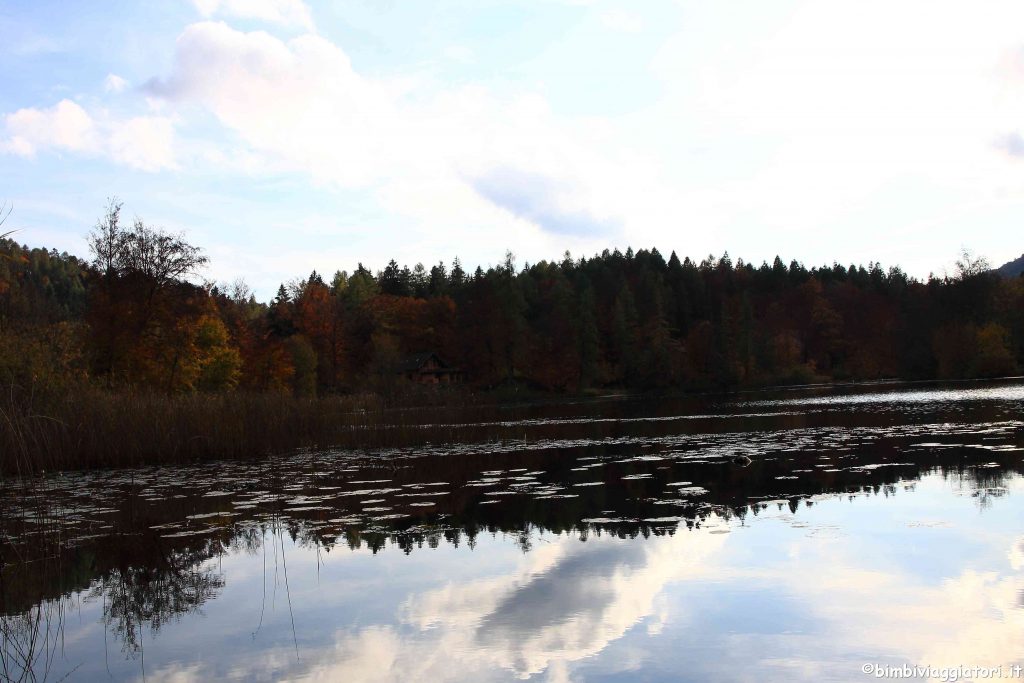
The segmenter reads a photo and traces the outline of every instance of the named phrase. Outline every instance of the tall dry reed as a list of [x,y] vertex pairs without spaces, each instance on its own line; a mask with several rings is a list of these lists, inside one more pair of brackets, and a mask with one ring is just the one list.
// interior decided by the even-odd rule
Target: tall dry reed
[[376,396],[331,396],[319,398],[299,398],[288,395],[244,393],[170,395],[110,390],[87,386],[57,394],[30,396],[9,392],[0,399],[0,474],[25,476],[52,470],[186,463],[212,459],[256,457],[308,447],[373,448],[404,447],[443,442],[458,438],[502,438],[506,430],[494,423],[468,430],[451,423],[509,418],[509,409],[498,407],[440,406],[398,409],[385,407]]

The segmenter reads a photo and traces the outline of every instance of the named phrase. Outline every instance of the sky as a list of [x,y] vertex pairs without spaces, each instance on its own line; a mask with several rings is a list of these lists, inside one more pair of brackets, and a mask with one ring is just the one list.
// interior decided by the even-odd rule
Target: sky
[[592,0],[168,0],[149,2],[0,1],[0,201],[14,207],[6,225],[20,242],[88,255],[85,237],[113,195],[123,201],[126,214],[172,231],[182,231],[212,259],[202,277],[225,282],[242,277],[265,299],[285,280],[364,265],[378,271],[392,258],[409,265],[459,259],[466,266],[497,264],[510,249],[522,264],[633,246],[699,259],[724,253],[757,264],[777,256],[811,265],[880,262],[922,278],[949,268],[965,246],[997,266],[1024,252],[1024,4],[1018,1],[736,0],[726,3],[667,0],[633,3]]

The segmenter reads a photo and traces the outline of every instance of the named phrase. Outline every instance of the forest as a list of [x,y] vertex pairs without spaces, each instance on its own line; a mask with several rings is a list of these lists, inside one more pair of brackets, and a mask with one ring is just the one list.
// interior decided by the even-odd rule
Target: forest
[[9,237],[0,241],[0,376],[5,386],[60,391],[75,383],[168,394],[196,392],[273,392],[306,397],[370,392],[394,400],[410,387],[398,370],[408,355],[431,351],[464,373],[466,390],[510,389],[537,392],[724,390],[750,386],[884,378],[951,379],[1011,375],[1024,364],[1024,278],[1003,278],[966,252],[953,274],[919,281],[892,267],[835,264],[808,268],[797,261],[750,264],[725,254],[695,262],[671,252],[667,259],[656,248],[618,251],[518,266],[510,252],[498,266],[466,272],[460,263],[401,266],[393,260],[376,273],[362,265],[325,277],[316,272],[281,285],[272,301],[259,303],[242,280],[229,285],[195,281],[208,260],[201,249],[138,218],[127,225],[115,200],[89,235],[90,259],[20,245]]

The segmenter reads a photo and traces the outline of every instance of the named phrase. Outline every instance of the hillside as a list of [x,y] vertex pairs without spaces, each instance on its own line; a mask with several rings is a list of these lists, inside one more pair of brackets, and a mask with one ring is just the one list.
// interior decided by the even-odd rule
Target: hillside
[[1022,256],[999,267],[996,271],[997,274],[1004,277],[1017,277],[1024,273],[1024,254]]

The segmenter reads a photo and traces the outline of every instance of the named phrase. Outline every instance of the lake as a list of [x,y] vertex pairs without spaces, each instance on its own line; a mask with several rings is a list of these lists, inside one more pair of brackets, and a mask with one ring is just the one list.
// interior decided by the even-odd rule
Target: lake
[[400,449],[355,451],[313,450],[261,460],[49,475],[37,482],[4,481],[0,527],[1,675],[7,679],[193,681],[226,680],[392,681],[501,680],[592,681],[878,680],[903,667],[933,667],[919,679],[993,679],[992,666],[1008,679],[1024,658],[1024,380],[943,384],[883,384],[666,399],[609,399],[511,407],[493,424],[446,423],[450,441]]

